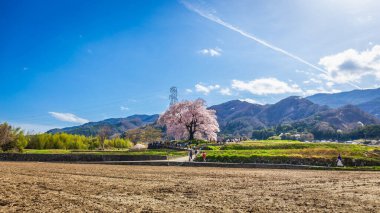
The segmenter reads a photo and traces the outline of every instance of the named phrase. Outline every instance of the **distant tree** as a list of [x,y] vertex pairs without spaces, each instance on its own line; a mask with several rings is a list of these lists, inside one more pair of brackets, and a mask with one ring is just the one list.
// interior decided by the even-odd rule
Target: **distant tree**
[[127,139],[124,139],[116,137],[117,138],[107,139],[105,141],[105,146],[109,148],[128,148],[132,147],[132,143]]
[[375,139],[380,139],[380,125],[368,125],[367,127],[366,125],[363,131],[365,135],[366,138]]
[[105,126],[101,128],[98,134],[100,146],[100,148],[104,150],[105,146],[105,140],[109,138],[110,137],[112,133],[112,129],[110,127],[106,126]]
[[194,101],[185,101],[177,103],[173,105],[164,113],[160,117],[158,121],[160,125],[165,125],[167,129],[167,134],[177,139],[184,139],[186,138],[190,140],[199,139],[217,140],[217,132],[219,132],[219,127],[218,123],[216,119],[215,110],[211,110],[207,109],[205,105],[205,101],[201,99],[198,99]]
[[14,137],[12,131],[12,127],[6,123],[0,125],[0,145],[2,150],[6,150],[9,145],[14,139]]
[[151,142],[160,141],[162,138],[162,131],[151,126],[147,126],[146,128],[142,129],[142,130],[144,137],[144,142]]
[[254,130],[252,133],[252,134],[251,138],[254,139],[264,140],[274,136],[276,135],[274,130],[270,129],[262,129],[260,130]]
[[27,145],[28,141],[23,132],[20,128],[14,128],[6,123],[2,123],[4,124],[0,124],[0,146],[1,150],[5,151],[12,150],[22,151],[25,146]]
[[128,130],[124,133],[124,137],[129,140],[133,142],[135,144],[139,142],[147,143],[148,142],[160,141],[162,138],[162,131],[151,126],[146,126],[148,127],[134,129]]
[[138,142],[142,141],[143,137],[142,136],[141,131],[138,127],[137,129],[132,129],[128,130],[124,133],[124,137],[129,140],[133,142],[135,145]]

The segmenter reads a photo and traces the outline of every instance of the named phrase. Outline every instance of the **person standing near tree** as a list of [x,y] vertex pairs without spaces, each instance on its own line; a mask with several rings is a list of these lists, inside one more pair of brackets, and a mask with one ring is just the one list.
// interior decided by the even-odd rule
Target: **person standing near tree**
[[189,149],[189,163],[192,159],[192,155],[193,155],[192,149]]
[[203,162],[206,162],[206,152],[203,152],[202,154]]
[[339,167],[343,167],[344,166],[342,162],[342,159],[340,153],[339,153],[337,161],[337,166]]

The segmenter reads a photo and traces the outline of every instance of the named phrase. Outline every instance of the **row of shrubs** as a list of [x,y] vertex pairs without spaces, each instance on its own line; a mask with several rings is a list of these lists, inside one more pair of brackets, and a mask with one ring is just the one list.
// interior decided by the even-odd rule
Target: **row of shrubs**
[[265,144],[267,143],[261,143],[257,145],[248,145],[234,144],[226,145],[220,148],[222,150],[244,150],[263,149],[298,149],[309,148],[311,144],[301,143],[297,142],[299,143],[271,143]]
[[[89,137],[78,135],[73,135],[65,133],[49,134],[45,133],[43,134],[39,134],[28,136],[29,140],[28,145],[24,148],[33,149],[79,149],[83,150],[94,149],[101,147],[101,140],[97,137]],[[104,140],[104,148],[128,148],[132,147],[132,143],[129,140],[120,138],[115,138],[109,139]]]
[[[306,165],[327,166],[336,166],[336,158],[308,158],[292,156],[266,156],[244,155],[229,155],[207,154],[207,161],[212,162],[237,163],[258,163],[281,164]],[[345,166],[380,166],[380,160],[370,159],[362,159],[344,158],[342,161]],[[202,156],[197,156],[196,161],[203,161]]]
[[[336,161],[339,154],[343,157],[344,165],[351,166],[376,166],[380,165],[380,160],[379,156],[380,152],[380,148],[351,144],[327,143],[306,143],[290,141],[286,142],[260,141],[254,141],[250,142],[247,142],[235,144],[228,144],[221,146],[210,145],[203,148],[207,151],[207,157],[208,161],[234,163],[260,163],[309,165],[332,166],[336,165]],[[201,160],[200,156],[197,160]]]
[[109,148],[129,148],[133,146],[132,142],[127,139],[117,138],[101,140],[101,138],[97,137],[89,137],[78,135],[73,135],[65,133],[49,134],[46,133],[33,135],[25,135],[23,131],[18,128],[14,128],[6,123],[0,125],[0,149],[3,151],[7,151],[12,150],[17,151],[21,151],[26,148],[27,149],[66,149],[89,150],[96,149],[100,147]]
[[354,151],[355,150],[361,150],[366,148],[366,146],[359,145],[353,144],[328,143],[314,143],[292,142],[281,143],[275,142],[277,143],[269,142],[251,142],[253,143],[239,144],[230,144],[220,147],[220,150],[246,150],[267,149],[299,149],[320,148],[341,149],[346,149]]

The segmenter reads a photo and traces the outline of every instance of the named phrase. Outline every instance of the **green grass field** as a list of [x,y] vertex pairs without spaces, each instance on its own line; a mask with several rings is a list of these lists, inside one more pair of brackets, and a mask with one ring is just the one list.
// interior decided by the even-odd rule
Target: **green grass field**
[[[335,166],[338,153],[342,156],[344,165],[346,169],[353,167],[357,168],[361,166],[372,166],[378,171],[380,167],[380,147],[335,143],[307,143],[296,141],[270,140],[263,140],[261,141],[249,141],[238,143],[229,144],[221,146],[215,145],[202,145],[206,151],[208,161],[215,162],[246,163],[260,163],[291,164],[315,165],[324,166]],[[163,149],[151,150],[133,151],[125,149],[113,150],[67,150],[57,149],[41,150],[27,149],[22,153],[29,154],[83,154],[106,155],[152,155],[178,157],[187,155],[187,151],[180,151]],[[195,161],[202,161],[200,155],[198,155]]]
[[[250,141],[234,144],[230,144],[222,146],[208,146],[207,157],[209,161],[248,163],[283,163],[300,164],[323,165],[333,165],[340,153],[346,165],[373,165],[380,165],[380,147],[371,147],[362,145],[358,145],[334,143],[306,143],[295,141],[276,141],[266,140],[264,141]],[[199,156],[197,160],[201,160]]]
[[69,150],[55,149],[43,150],[27,149],[22,153],[29,154],[83,154],[104,155],[148,155],[169,156],[186,156],[187,152],[186,151],[166,150],[168,149],[152,150],[132,151],[128,150],[106,150],[102,151],[96,150]]

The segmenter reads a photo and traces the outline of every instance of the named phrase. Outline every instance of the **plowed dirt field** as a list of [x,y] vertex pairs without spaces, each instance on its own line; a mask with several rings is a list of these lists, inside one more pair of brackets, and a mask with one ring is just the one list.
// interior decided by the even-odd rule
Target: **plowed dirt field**
[[47,163],[0,162],[0,212],[80,212],[84,211],[107,212],[255,212],[380,212],[380,172],[325,171],[301,170],[247,169],[175,167],[96,165]]

